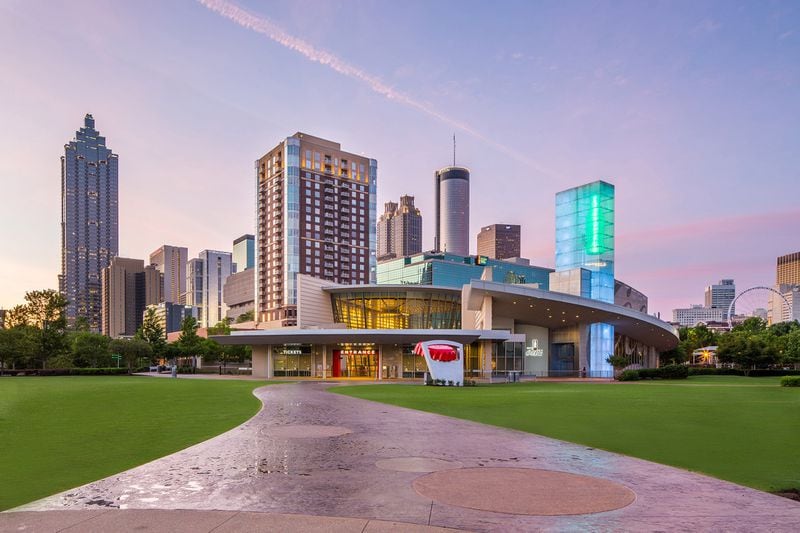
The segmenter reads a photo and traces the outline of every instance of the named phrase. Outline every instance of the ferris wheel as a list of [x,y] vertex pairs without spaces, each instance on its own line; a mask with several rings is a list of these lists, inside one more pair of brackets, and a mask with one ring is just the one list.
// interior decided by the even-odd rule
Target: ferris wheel
[[741,292],[733,299],[728,308],[727,313],[728,326],[729,330],[733,328],[733,320],[735,311],[741,316],[760,316],[761,311],[765,312],[771,307],[775,307],[770,305],[778,297],[781,307],[781,316],[791,316],[791,305],[787,298],[781,293],[773,288],[764,286],[756,286],[747,289]]

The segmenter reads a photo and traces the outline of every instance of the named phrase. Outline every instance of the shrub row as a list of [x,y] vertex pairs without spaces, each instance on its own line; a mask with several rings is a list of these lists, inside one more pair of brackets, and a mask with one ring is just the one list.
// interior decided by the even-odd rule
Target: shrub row
[[669,365],[659,368],[644,368],[636,370],[625,370],[616,378],[621,381],[634,381],[642,379],[686,379],[689,375],[689,368],[683,365]]
[[800,375],[793,375],[791,376],[785,376],[781,378],[780,383],[781,387],[800,387]]
[[689,376],[700,375],[736,375],[741,376],[748,375],[751,377],[790,376],[800,376],[800,370],[772,369],[757,369],[746,371],[740,369],[728,368],[698,367],[689,367]]
[[112,367],[110,368],[77,368],[55,369],[25,369],[3,370],[3,375],[18,376],[77,376],[100,375],[128,375],[128,368],[121,368]]

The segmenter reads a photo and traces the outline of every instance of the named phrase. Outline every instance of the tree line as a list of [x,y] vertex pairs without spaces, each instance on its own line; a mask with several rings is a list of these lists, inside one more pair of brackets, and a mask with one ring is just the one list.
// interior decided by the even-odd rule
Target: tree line
[[[250,348],[246,346],[223,346],[213,340],[200,337],[197,333],[198,325],[194,317],[186,317],[181,324],[181,334],[175,343],[167,343],[166,334],[154,310],[146,309],[141,326],[134,337],[129,339],[114,339],[89,331],[87,320],[79,318],[73,328],[68,328],[65,315],[67,300],[55,290],[39,290],[25,293],[25,304],[18,305],[6,312],[5,329],[0,329],[0,369],[93,368],[124,366],[131,370],[164,362],[177,365],[180,360],[193,361],[198,357],[220,362],[221,366],[233,361],[242,362],[250,358]],[[210,335],[225,335],[230,333],[230,321],[226,320],[207,330]]]
[[661,354],[661,364],[691,362],[692,354],[695,350],[708,346],[717,346],[717,360],[721,363],[735,366],[744,370],[760,368],[797,368],[800,364],[800,324],[796,321],[778,323],[768,326],[766,321],[758,317],[750,317],[740,324],[725,332],[716,332],[701,324],[694,327],[683,327],[679,329],[679,344],[676,349]]

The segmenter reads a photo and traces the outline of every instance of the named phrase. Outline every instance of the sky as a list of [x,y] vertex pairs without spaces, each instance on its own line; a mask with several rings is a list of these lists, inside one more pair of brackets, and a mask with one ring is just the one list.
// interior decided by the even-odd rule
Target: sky
[[161,244],[187,245],[191,258],[204,249],[231,250],[234,238],[254,231],[254,161],[290,134],[301,131],[339,142],[344,150],[378,159],[378,205],[411,193],[423,214],[423,247],[433,247],[433,172],[451,163],[455,133],[458,164],[471,168],[471,234],[491,223],[522,224],[522,254],[541,267],[554,265],[554,193],[601,178],[616,186],[616,277],[648,295],[651,312],[670,320],[672,308],[702,302],[704,286],[731,277],[739,288],[774,284],[776,256],[800,251],[800,5],[796,2],[614,1],[325,1],[78,1],[0,0],[0,308],[21,303],[26,290],[56,287],[60,264],[60,157],[88,112],[120,161],[120,256],[146,259]]

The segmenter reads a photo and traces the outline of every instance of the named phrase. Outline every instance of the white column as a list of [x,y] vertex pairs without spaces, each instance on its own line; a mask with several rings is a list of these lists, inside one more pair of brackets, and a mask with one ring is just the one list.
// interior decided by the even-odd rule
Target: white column
[[382,351],[382,345],[377,345],[378,359],[378,380],[382,380],[383,378],[383,367],[382,362],[383,364]]
[[323,344],[322,349],[322,379],[325,380],[327,376],[326,375],[327,353],[327,344]]
[[272,345],[267,345],[267,378],[269,379],[274,378],[274,370],[273,353],[273,349]]

